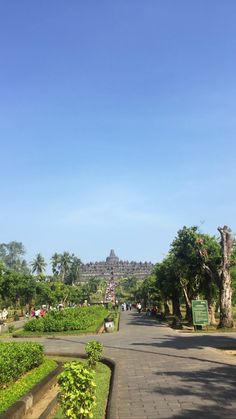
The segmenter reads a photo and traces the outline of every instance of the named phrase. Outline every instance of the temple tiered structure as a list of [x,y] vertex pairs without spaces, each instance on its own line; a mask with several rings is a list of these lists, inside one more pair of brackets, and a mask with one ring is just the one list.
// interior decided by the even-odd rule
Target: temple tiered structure
[[143,280],[150,275],[153,269],[154,265],[150,262],[145,262],[125,261],[119,260],[119,256],[116,256],[115,251],[112,249],[109,256],[106,259],[106,261],[96,262],[95,263],[91,262],[86,264],[81,264],[80,275],[80,281],[86,282],[93,278],[103,278],[107,280],[121,278],[134,277],[138,280]]

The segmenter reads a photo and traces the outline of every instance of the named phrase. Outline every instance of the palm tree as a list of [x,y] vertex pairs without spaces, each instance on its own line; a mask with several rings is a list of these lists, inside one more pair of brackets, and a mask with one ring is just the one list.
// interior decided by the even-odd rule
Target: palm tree
[[71,262],[69,274],[67,278],[66,279],[67,284],[73,285],[74,284],[79,281],[80,271],[81,260],[77,257],[73,255],[71,257]]
[[63,283],[68,276],[70,272],[72,262],[73,258],[74,255],[70,255],[70,253],[69,252],[65,252],[61,255],[60,262],[60,272],[61,280]]
[[60,272],[61,256],[60,254],[56,253],[54,253],[51,258],[51,262],[53,275],[58,276]]
[[30,265],[32,266],[32,273],[36,273],[38,275],[43,274],[47,265],[43,256],[39,253],[38,253],[35,258],[31,263]]

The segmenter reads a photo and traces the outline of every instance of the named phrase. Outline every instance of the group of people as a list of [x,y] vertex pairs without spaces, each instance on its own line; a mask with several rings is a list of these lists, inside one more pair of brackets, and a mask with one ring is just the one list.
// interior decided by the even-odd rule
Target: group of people
[[[131,312],[132,308],[132,303],[128,303],[124,302],[121,305],[121,310],[123,311],[130,310]],[[136,305],[136,310],[137,308],[138,313],[141,313],[142,309],[142,306],[140,302],[139,301]],[[134,306],[135,308],[135,303]]]
[[111,302],[115,300],[115,290],[116,284],[114,280],[110,280],[107,284],[105,296],[105,301],[107,302]]
[[150,310],[150,308],[148,308],[146,314],[149,316],[155,317],[157,314],[158,312],[159,314],[159,310],[157,306],[153,306]]
[[38,319],[38,318],[43,317],[44,317],[47,311],[45,307],[42,306],[41,308],[33,308],[31,312],[31,317]]
[[130,303],[123,302],[121,305],[122,312],[123,311],[130,310],[131,312],[132,308],[132,304]]

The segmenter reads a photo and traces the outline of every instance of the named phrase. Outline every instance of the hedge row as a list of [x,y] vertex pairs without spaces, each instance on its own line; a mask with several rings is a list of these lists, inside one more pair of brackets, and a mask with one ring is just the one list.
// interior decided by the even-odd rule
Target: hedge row
[[97,328],[102,321],[107,315],[108,311],[102,306],[88,306],[90,307],[68,308],[63,310],[55,311],[51,311],[46,314],[45,317],[37,319],[33,319],[27,322],[24,327],[24,330],[34,332],[57,332],[78,330],[82,330],[84,331],[93,326]]
[[38,366],[43,362],[44,355],[43,351],[43,347],[41,344],[25,342],[23,343],[0,343],[0,387],[6,387],[12,382],[18,379],[21,375]]

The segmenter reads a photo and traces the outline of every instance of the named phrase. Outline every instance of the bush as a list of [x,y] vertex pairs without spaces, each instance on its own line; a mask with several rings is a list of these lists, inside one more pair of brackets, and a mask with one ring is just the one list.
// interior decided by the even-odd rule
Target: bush
[[13,325],[9,325],[8,327],[8,331],[9,333],[13,333],[14,329],[15,331],[15,326]]
[[44,356],[43,351],[43,347],[41,344],[25,342],[23,343],[0,343],[0,387],[5,387],[15,380],[18,379],[21,375],[35,367],[40,365],[43,361]]
[[42,364],[37,367],[22,375],[19,379],[15,381],[7,388],[0,388],[0,413],[4,412],[13,404],[23,396],[37,384],[46,376],[53,370],[57,367],[57,363],[54,360],[45,358]]
[[103,307],[99,306],[91,306],[89,307],[71,308],[67,308],[63,310],[57,311],[51,311],[46,314],[45,317],[38,319],[33,319],[27,322],[24,326],[24,330],[32,332],[57,332],[77,330],[86,330],[92,327],[97,328],[102,322],[104,316],[108,314],[107,310]]
[[41,319],[34,319],[27,322],[24,326],[24,330],[30,331],[33,332],[43,332],[44,330],[44,322],[43,318],[39,318]]
[[96,386],[93,380],[94,376],[93,372],[89,371],[81,362],[75,361],[76,362],[66,363],[64,370],[60,375],[58,381],[60,386],[59,401],[62,408],[64,414],[66,418],[75,419],[89,418],[93,418],[92,410],[96,404],[95,389]]
[[90,341],[92,342],[88,342],[85,347],[85,350],[88,356],[88,363],[89,367],[94,368],[95,368],[97,363],[101,358],[102,357],[103,345],[97,341]]

